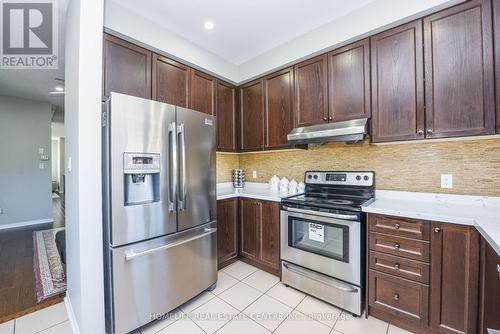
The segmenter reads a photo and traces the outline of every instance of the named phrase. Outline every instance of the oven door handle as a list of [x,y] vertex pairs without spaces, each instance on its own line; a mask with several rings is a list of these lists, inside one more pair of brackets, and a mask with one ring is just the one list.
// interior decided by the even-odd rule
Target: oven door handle
[[288,270],[295,273],[329,286],[338,290],[349,293],[355,293],[359,290],[351,286],[340,282],[329,277],[324,277],[324,275],[319,274],[304,270],[288,263],[282,262],[283,266]]
[[337,214],[330,213],[311,210],[309,210],[294,208],[293,208],[285,206],[284,207],[287,211],[301,213],[332,218],[344,220],[354,221],[358,221],[359,220],[359,216],[355,215]]

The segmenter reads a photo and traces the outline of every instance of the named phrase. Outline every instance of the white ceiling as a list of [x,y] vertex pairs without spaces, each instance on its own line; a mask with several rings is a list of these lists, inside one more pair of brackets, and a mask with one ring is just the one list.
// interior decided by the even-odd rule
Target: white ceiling
[[58,27],[58,43],[59,67],[55,70],[0,69],[0,95],[4,95],[46,102],[62,107],[64,102],[64,95],[57,96],[49,95],[48,92],[53,90],[57,84],[56,78],[64,80],[64,72],[65,26],[66,11],[69,0],[57,0],[59,14]]
[[[374,0],[227,0],[114,0],[119,4],[131,11],[177,34],[234,64],[239,65],[282,44],[336,19],[342,17]],[[204,23],[208,20],[212,21],[215,26],[213,30],[209,31],[204,28]]]

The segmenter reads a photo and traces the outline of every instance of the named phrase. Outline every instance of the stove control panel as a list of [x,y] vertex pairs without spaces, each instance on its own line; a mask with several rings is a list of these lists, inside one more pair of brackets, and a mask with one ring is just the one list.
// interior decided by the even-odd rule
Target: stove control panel
[[340,185],[351,186],[367,186],[369,187],[374,185],[374,172],[340,172],[308,171],[305,175],[305,183],[308,184]]

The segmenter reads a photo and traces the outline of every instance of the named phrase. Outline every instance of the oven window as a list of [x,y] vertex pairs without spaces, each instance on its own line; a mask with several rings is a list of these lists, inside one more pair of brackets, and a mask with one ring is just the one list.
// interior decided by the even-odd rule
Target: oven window
[[288,222],[288,242],[289,246],[324,256],[347,263],[349,262],[349,227],[344,225],[332,224],[326,224],[317,221],[293,217],[289,217]]

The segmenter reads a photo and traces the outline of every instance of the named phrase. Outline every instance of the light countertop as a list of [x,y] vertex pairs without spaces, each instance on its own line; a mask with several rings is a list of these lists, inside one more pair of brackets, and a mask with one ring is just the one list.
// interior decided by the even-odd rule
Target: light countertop
[[377,191],[375,200],[362,208],[363,212],[389,215],[410,218],[474,226],[496,251],[500,256],[500,197],[467,196],[424,193],[401,192],[397,191]]
[[234,189],[231,182],[227,182],[223,183],[217,183],[217,200],[239,197],[250,198],[270,201],[281,202],[282,198],[294,195],[296,194],[282,194],[277,191],[270,191],[268,183],[256,183],[246,182],[244,188],[240,189]]

